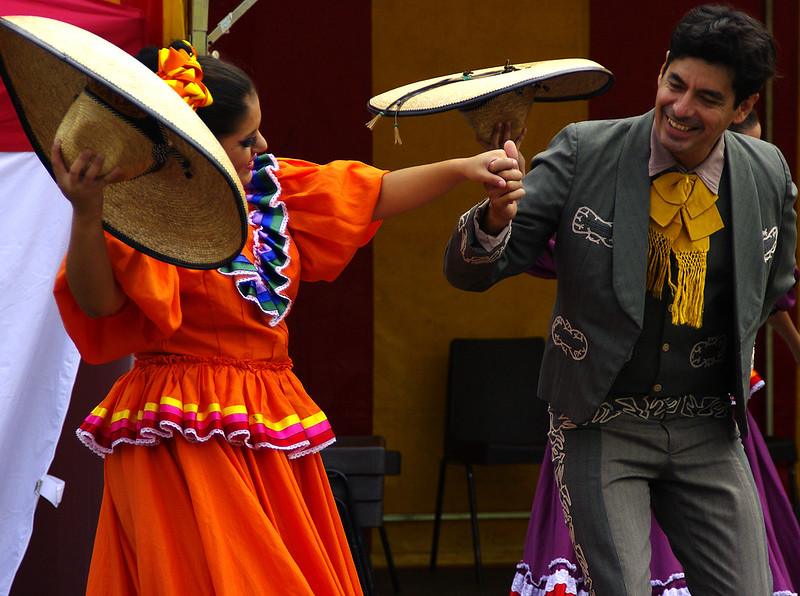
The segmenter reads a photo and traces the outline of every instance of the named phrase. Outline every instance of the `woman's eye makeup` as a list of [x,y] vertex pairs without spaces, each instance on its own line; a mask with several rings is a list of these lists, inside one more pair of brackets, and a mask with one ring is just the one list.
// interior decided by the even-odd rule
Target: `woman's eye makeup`
[[244,148],[249,148],[253,146],[256,142],[256,135],[253,135],[241,141],[240,140],[240,145]]

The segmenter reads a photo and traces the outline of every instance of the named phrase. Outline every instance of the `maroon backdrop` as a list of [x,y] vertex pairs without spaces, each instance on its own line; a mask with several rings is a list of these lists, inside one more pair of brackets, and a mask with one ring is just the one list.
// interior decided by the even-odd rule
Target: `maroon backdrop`
[[[671,29],[687,10],[701,3],[693,0],[674,0],[670,2],[638,3],[633,11],[629,0],[590,0],[590,57],[612,70],[616,76],[614,86],[608,94],[590,101],[590,118],[617,118],[643,113],[652,108],[659,70],[668,48]],[[781,148],[796,177],[798,126],[798,5],[796,0],[774,0],[774,32],[778,47],[778,75],[773,86],[774,126],[773,141]],[[778,338],[775,342],[775,377],[773,384],[776,396],[775,419],[775,435],[794,438],[796,410],[795,363],[786,346]],[[761,20],[765,20],[765,4],[763,0],[739,0],[731,4]],[[763,428],[764,418],[764,398],[754,400],[751,410]],[[765,342],[759,336],[756,365],[765,374],[763,353]],[[758,108],[763,117],[765,98],[763,94]]]
[[[274,154],[324,163],[336,159],[354,159],[368,162],[371,158],[371,135],[363,124],[372,117],[365,108],[371,92],[371,3],[366,0],[356,0],[315,4],[259,2],[215,46],[221,56],[245,69],[255,80],[261,98],[263,118],[262,130]],[[333,283],[304,284],[288,321],[291,336],[290,349],[297,373],[313,398],[324,408],[338,434],[366,434],[372,431],[373,367],[373,329],[372,254],[370,246],[361,249],[340,278]],[[209,29],[239,4],[239,0],[217,0],[210,4]]]

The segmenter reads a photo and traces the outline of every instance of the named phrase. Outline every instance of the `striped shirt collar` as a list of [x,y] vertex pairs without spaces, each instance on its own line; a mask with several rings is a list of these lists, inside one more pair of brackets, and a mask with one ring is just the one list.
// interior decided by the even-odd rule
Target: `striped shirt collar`
[[[724,165],[724,154],[725,142],[723,133],[712,149],[707,158],[693,170],[706,185],[711,192],[718,194],[720,181]],[[650,143],[649,176],[652,178],[668,170],[686,171],[660,142],[657,137],[654,123],[651,129]]]

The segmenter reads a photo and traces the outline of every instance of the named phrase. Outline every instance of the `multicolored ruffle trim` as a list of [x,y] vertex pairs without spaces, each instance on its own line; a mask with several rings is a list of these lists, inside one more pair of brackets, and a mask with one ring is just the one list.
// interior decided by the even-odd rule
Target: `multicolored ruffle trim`
[[[539,579],[535,580],[527,563],[521,561],[517,566],[511,589],[510,596],[589,596],[589,592],[584,588],[584,583],[577,566],[565,558],[557,558],[548,565],[548,569]],[[684,573],[679,572],[671,575],[664,580],[651,579],[652,596],[692,596],[686,584]],[[798,596],[796,592],[782,590],[773,592],[772,596]]]
[[[161,440],[181,436],[188,441],[198,443],[217,437],[232,444],[253,449],[269,448],[287,451],[289,458],[296,458],[319,450],[334,442],[335,437],[327,417],[307,397],[296,394],[291,398],[281,391],[281,387],[291,391],[291,361],[254,361],[213,358],[204,359],[174,355],[166,355],[138,360],[132,371],[121,377],[105,401],[93,409],[76,432],[80,440],[91,450],[102,457],[113,452],[116,447],[123,444],[150,446],[158,444]],[[257,411],[259,400],[247,403],[220,403],[220,397],[253,395],[259,392],[270,392],[277,407],[271,414]],[[126,402],[124,395],[142,395],[142,401]],[[198,399],[198,394],[205,395],[205,401]]]
[[276,422],[271,422],[259,413],[248,413],[243,406],[230,406],[223,409],[217,404],[212,404],[201,413],[191,404],[185,404],[165,395],[159,403],[148,402],[143,409],[136,412],[125,410],[110,413],[104,408],[98,407],[93,410],[76,432],[80,440],[94,452],[102,457],[113,452],[116,445],[125,444],[152,446],[159,443],[161,439],[172,438],[178,433],[191,442],[205,442],[217,435],[233,445],[242,445],[252,449],[269,448],[289,451],[288,458],[296,458],[319,450],[334,442],[335,438],[327,417],[321,412],[301,420],[295,414]]
[[558,558],[551,561],[546,572],[537,579],[534,578],[528,564],[521,562],[517,565],[510,593],[511,596],[589,596],[589,592],[584,589],[583,580],[576,565],[564,558]]
[[[536,580],[533,575],[528,564],[521,561],[517,566],[510,593],[511,596],[589,596],[589,592],[585,589],[584,582],[577,565],[564,558],[558,558],[551,561],[546,572]],[[690,596],[683,573],[676,573],[664,580],[651,579],[652,596]]]
[[243,252],[231,262],[217,270],[222,274],[236,277],[236,287],[243,299],[254,302],[265,314],[271,315],[269,326],[275,326],[289,313],[292,302],[285,292],[291,280],[281,273],[290,262],[289,249],[290,238],[286,232],[288,214],[285,205],[279,198],[281,194],[281,186],[275,173],[280,167],[273,154],[262,154],[255,159],[252,179],[248,187],[247,202],[257,208],[249,213],[249,222],[255,229],[253,233],[253,262]]
[[750,379],[750,398],[757,392],[765,386],[765,382],[758,372],[754,369],[752,369]]

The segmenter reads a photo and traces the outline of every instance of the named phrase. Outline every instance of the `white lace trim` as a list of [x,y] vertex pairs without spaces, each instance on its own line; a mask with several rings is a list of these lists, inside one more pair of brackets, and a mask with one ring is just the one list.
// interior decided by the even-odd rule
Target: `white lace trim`
[[307,439],[287,446],[280,446],[267,442],[251,443],[250,439],[251,435],[249,430],[244,429],[233,431],[227,434],[221,429],[214,429],[206,435],[200,437],[194,428],[185,429],[170,421],[162,420],[158,422],[158,427],[144,428],[139,431],[139,437],[133,439],[126,437],[121,437],[113,441],[110,448],[101,446],[91,432],[80,428],[76,430],[76,435],[81,442],[94,453],[103,459],[119,445],[127,444],[137,446],[154,446],[160,443],[162,439],[171,439],[178,435],[192,443],[203,443],[215,436],[219,436],[234,446],[244,446],[252,450],[266,448],[289,452],[288,459],[294,459],[317,452],[335,442],[335,437],[317,445],[311,446],[311,441]]
[[[534,581],[530,568],[526,563],[520,563],[517,567],[517,571],[513,579],[511,589],[512,594],[523,596],[546,596],[554,591],[558,587],[565,587],[565,594],[571,596],[589,596],[589,593],[582,589],[578,591],[576,583],[581,577],[573,575],[578,571],[578,567],[567,559],[556,558],[547,567],[552,570],[556,565],[563,565],[568,569],[557,569],[554,573],[542,575],[538,583]],[[671,575],[665,580],[652,579],[650,583],[652,587],[662,587],[676,581],[685,579],[684,573],[680,572]],[[685,587],[669,588],[662,592],[662,596],[691,596],[689,589]],[[796,592],[784,590],[773,592],[772,596],[799,596]],[[536,587],[536,583],[544,588]]]

